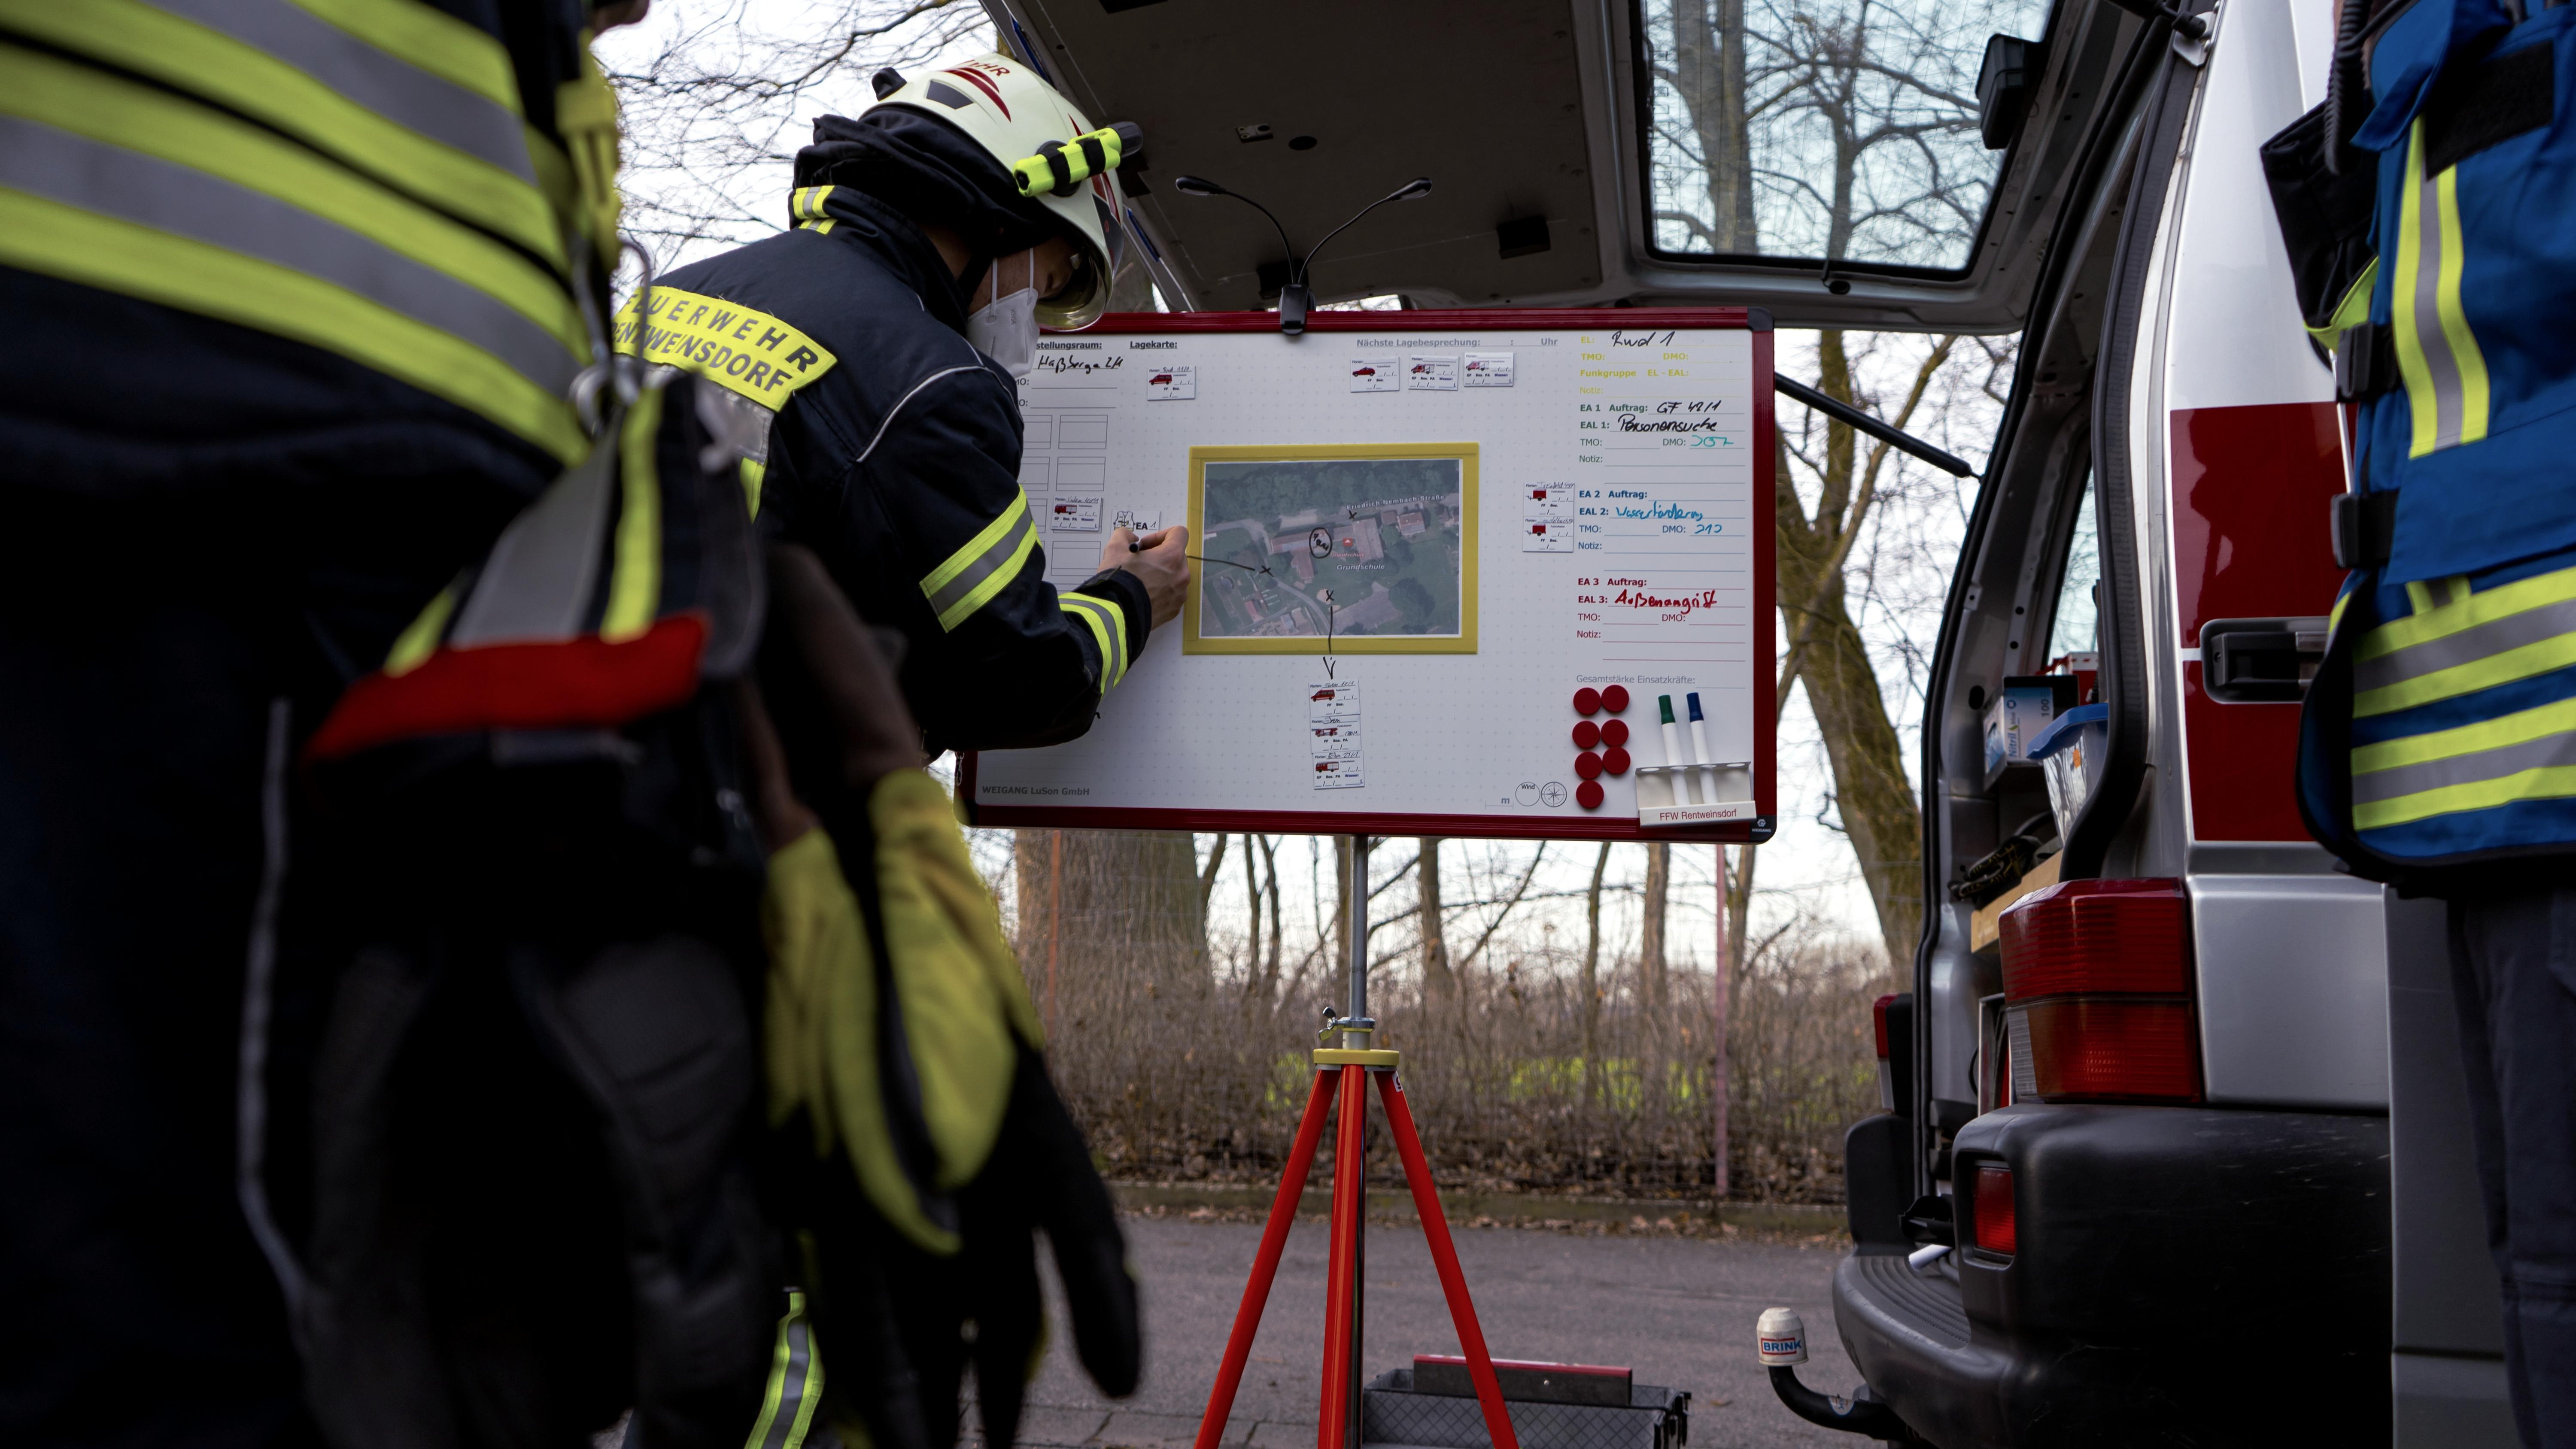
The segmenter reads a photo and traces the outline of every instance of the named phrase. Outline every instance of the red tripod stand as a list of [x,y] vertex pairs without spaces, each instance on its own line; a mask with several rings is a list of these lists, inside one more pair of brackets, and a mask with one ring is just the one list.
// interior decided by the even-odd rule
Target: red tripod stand
[[[1316,1076],[1193,1449],[1218,1449],[1333,1100],[1339,1099],[1317,1449],[1361,1449],[1362,1232],[1364,1223],[1366,1079],[1374,1077],[1494,1449],[1519,1449],[1398,1073],[1398,1051],[1348,1048],[1315,1050]],[[1365,1015],[1366,837],[1353,841],[1351,1015],[1327,1019],[1323,1033],[1341,1032],[1346,1043],[1371,1031],[1375,1023]]]

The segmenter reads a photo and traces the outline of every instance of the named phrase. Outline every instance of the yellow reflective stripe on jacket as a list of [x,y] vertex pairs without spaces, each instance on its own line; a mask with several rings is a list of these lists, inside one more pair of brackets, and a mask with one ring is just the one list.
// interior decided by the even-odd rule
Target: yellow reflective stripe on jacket
[[825,185],[793,189],[791,193],[791,225],[796,228],[810,229],[828,235],[836,223],[825,210],[825,202],[835,187]]
[[1098,685],[1103,695],[1120,682],[1127,666],[1123,611],[1113,602],[1090,595],[1067,592],[1058,594],[1058,602],[1063,611],[1086,625],[1098,645],[1101,669]]
[[2410,129],[2400,189],[2401,210],[2392,304],[2393,332],[2409,404],[2411,427],[2410,457],[2421,457],[2439,449],[2484,439],[2488,430],[2490,403],[2487,370],[2461,301],[2464,249],[2458,209],[2456,165],[2427,178],[2424,174],[2424,122],[2418,117]]
[[2371,629],[2357,642],[2354,652],[2354,713],[2360,717],[2390,713],[2557,669],[2576,661],[2576,568],[2524,578],[2483,592],[2468,592],[2462,579],[2439,581],[2448,602],[2434,602],[2432,585],[2409,586],[2417,612]]
[[616,315],[611,335],[616,350],[698,374],[776,413],[798,389],[824,376],[837,362],[835,355],[788,322],[750,307],[675,287],[655,286],[647,297],[631,297]]
[[615,183],[620,161],[619,111],[614,91],[599,70],[590,48],[591,32],[581,31],[577,56],[579,75],[555,88],[555,127],[561,135],[566,166],[547,193],[577,232],[591,241],[594,258],[603,269],[613,272],[619,263],[622,244],[619,231],[622,202]]
[[[59,58],[0,43],[0,116],[16,116],[121,152],[79,154],[61,138],[22,133],[14,143],[53,151],[12,170],[32,180],[43,168],[48,181],[21,185],[78,207],[156,224],[151,199],[136,192],[199,185],[169,171],[182,167],[281,204],[441,273],[499,302],[554,339],[562,360],[536,359],[482,327],[473,330],[478,339],[558,393],[584,358],[587,347],[571,295],[557,279],[513,249],[274,135],[211,108]],[[256,209],[272,215],[255,224],[262,238],[271,228],[312,229],[310,223],[241,197],[217,197],[200,186],[183,211],[209,206],[227,214],[205,219],[211,228]],[[370,260],[317,259],[317,269],[337,280],[351,267],[383,272]],[[168,228],[210,240],[203,228],[180,224]],[[272,245],[293,248],[301,239],[281,233]],[[316,232],[316,249],[335,249]]]
[[924,578],[920,586],[945,632],[953,630],[1008,585],[1037,546],[1037,530],[1024,493],[1016,494],[1004,512]]
[[[0,0],[0,27],[141,75],[237,111],[431,207],[506,239],[561,271],[565,224],[541,190],[514,93],[504,101],[383,49],[289,0],[80,0]],[[450,56],[478,39],[507,73],[508,59],[498,40],[451,20],[429,52]],[[372,0],[382,9],[422,9],[405,0]]]
[[451,329],[452,318],[415,315],[416,298],[385,299],[297,266],[124,218],[102,215],[19,189],[16,173],[24,153],[0,138],[0,263],[247,326],[328,350],[474,412],[569,464],[586,452],[588,442],[560,388],[549,388]]
[[2336,348],[2345,329],[2366,324],[2380,260],[2373,256],[2342,296],[2325,325],[2305,328],[2312,340],[2319,346],[2330,351]]
[[300,7],[364,41],[510,110],[514,115],[523,112],[515,73],[507,50],[493,35],[418,0],[294,0]]
[[760,1413],[745,1445],[745,1449],[797,1449],[805,1442],[825,1388],[824,1368],[807,1314],[805,1296],[800,1290],[788,1290],[788,1311],[781,1319]]
[[615,643],[641,636],[656,620],[661,589],[661,498],[655,447],[665,392],[659,388],[647,388],[629,412],[620,431],[621,504],[612,546],[612,571],[599,633],[604,641]]
[[2359,829],[2383,828],[2444,814],[2492,808],[2517,801],[2576,795],[2576,700],[2561,700],[2493,719],[2354,748],[2352,781],[2354,820]]
[[436,650],[459,601],[457,587],[452,584],[440,592],[396,639],[381,669],[386,677],[400,677],[418,667]]
[[[2382,798],[2466,778],[2455,771],[2442,775],[2422,773],[2421,767],[2486,756],[2576,732],[2576,699],[2563,699],[2486,720],[2354,747],[2351,760],[2357,786],[2364,777],[2378,777],[2371,793]],[[2526,759],[2523,764],[2542,763]]]

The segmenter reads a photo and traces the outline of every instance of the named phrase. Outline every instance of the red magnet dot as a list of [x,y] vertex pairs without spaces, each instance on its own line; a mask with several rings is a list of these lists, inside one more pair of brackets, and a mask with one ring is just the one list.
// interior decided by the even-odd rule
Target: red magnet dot
[[1603,724],[1600,729],[1600,738],[1603,743],[1612,746],[1623,746],[1629,740],[1629,728],[1622,720],[1612,719]]
[[1571,731],[1572,742],[1580,749],[1590,750],[1602,740],[1603,732],[1599,726],[1587,719],[1578,721]]
[[1606,772],[1614,776],[1624,775],[1630,767],[1631,762],[1629,754],[1625,749],[1613,747],[1604,753],[1602,765]]
[[1587,717],[1597,713],[1602,704],[1602,695],[1592,688],[1587,687],[1578,690],[1573,697],[1573,706],[1578,713]]
[[1575,773],[1581,778],[1588,781],[1598,776],[1602,771],[1604,763],[1603,758],[1587,750],[1577,755],[1574,764]]
[[1612,714],[1623,713],[1630,701],[1630,696],[1624,686],[1614,685],[1601,693],[1600,699],[1602,707]]
[[1577,803],[1585,810],[1593,810],[1600,807],[1605,797],[1604,788],[1595,780],[1585,780],[1578,785],[1576,792]]

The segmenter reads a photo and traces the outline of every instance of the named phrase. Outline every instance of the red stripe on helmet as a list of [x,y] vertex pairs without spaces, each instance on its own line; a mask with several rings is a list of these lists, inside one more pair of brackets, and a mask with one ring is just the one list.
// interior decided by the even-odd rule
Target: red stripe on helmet
[[954,76],[966,81],[977,88],[992,101],[1007,119],[1011,118],[1007,105],[1000,96],[997,87],[983,75],[963,68],[952,68],[939,72],[939,74]]

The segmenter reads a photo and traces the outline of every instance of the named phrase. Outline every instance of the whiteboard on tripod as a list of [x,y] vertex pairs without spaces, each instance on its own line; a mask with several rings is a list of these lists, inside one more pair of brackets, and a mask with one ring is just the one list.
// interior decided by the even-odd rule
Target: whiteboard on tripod
[[1025,430],[1022,474],[1052,584],[1068,590],[1093,574],[1115,529],[1187,525],[1196,559],[1182,617],[1154,630],[1082,738],[1059,746],[966,755],[958,772],[960,804],[975,825],[1602,839],[1762,840],[1774,815],[1771,332],[1759,311],[1715,309],[1315,314],[1304,336],[1281,335],[1275,313],[1117,314],[1081,334],[1047,336],[1020,396]]

